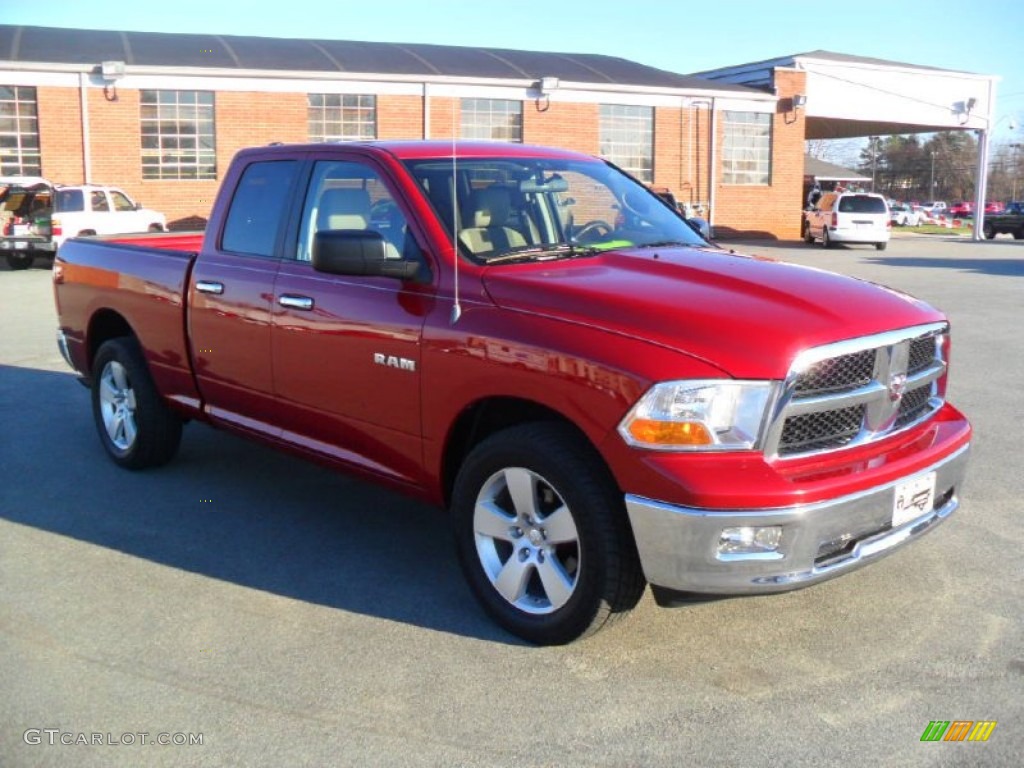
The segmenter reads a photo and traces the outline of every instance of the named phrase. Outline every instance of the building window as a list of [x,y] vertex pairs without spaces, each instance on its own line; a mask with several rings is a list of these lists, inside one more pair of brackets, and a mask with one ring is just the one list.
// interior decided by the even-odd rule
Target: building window
[[377,138],[376,113],[376,99],[375,95],[341,94],[308,94],[308,129],[310,141],[317,142],[344,140],[372,140]]
[[36,94],[36,88],[27,86],[0,86],[0,172],[4,175],[40,175],[41,169]]
[[141,90],[141,103],[142,179],[216,179],[216,155],[214,117],[214,93],[205,91]]
[[489,99],[467,98],[461,100],[461,137],[465,139],[475,139],[522,142],[522,102],[518,101]]
[[600,155],[642,181],[649,183],[653,181],[653,107],[615,105],[601,105],[600,110],[599,135]]
[[723,182],[727,184],[746,185],[766,185],[771,183],[771,115],[767,113],[724,111]]

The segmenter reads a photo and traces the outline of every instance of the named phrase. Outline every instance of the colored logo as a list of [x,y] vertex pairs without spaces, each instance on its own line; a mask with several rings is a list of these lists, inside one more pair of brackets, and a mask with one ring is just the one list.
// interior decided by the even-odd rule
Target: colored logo
[[997,725],[997,721],[930,721],[919,741],[987,741]]

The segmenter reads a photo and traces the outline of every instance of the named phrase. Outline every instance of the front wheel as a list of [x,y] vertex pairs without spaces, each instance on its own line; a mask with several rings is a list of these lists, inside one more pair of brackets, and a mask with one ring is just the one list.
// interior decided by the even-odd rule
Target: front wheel
[[1019,240],[1024,238],[1024,225],[1013,232],[1013,238]]
[[140,469],[162,465],[174,457],[180,443],[182,424],[180,417],[168,408],[157,392],[138,344],[134,339],[125,337],[109,340],[100,347],[93,362],[92,400],[95,423],[103,446],[115,463],[129,469]]
[[6,260],[11,270],[23,270],[28,268],[33,263],[33,257],[31,254],[22,252],[12,252],[6,254]]
[[814,243],[814,238],[811,232],[810,226],[808,223],[804,223],[802,236],[805,243],[810,244]]
[[986,222],[983,227],[983,234],[986,239],[994,239],[996,233],[993,226],[990,223]]
[[471,588],[484,610],[502,627],[525,640],[542,645],[564,644],[593,632],[636,606],[646,585],[621,496],[592,447],[570,427],[558,424],[538,423],[513,427],[491,436],[471,451],[459,472],[453,493],[452,513],[460,565]]
[[877,251],[882,251],[886,250],[887,244],[886,242],[878,242],[880,243],[875,243],[875,247]]

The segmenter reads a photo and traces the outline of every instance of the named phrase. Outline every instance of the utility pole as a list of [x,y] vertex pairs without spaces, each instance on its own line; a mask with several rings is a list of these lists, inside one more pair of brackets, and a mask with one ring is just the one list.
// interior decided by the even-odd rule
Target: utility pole
[[869,144],[871,152],[871,168],[872,172],[871,191],[873,194],[876,190],[876,168],[877,148],[878,136],[869,136]]
[[1018,150],[1023,146],[1019,143],[1013,143],[1009,145],[1013,150],[1013,176],[1011,201],[1017,201],[1017,186],[1019,167],[1019,159]]
[[935,198],[935,192],[934,188],[935,182],[934,178],[935,158],[935,154],[934,150],[930,150],[931,168],[929,190],[928,194],[929,202],[934,202]]

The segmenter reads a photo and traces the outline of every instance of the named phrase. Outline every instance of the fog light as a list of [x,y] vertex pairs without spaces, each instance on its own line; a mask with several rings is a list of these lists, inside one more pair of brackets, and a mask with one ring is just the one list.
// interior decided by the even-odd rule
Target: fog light
[[719,556],[748,556],[767,555],[775,557],[781,557],[777,550],[782,538],[782,526],[751,527],[753,526],[724,528],[719,539],[718,552]]

